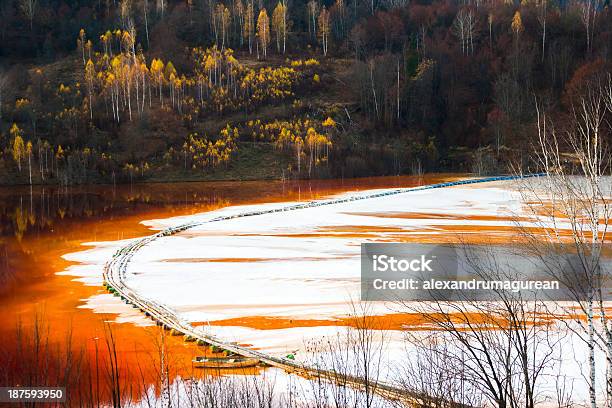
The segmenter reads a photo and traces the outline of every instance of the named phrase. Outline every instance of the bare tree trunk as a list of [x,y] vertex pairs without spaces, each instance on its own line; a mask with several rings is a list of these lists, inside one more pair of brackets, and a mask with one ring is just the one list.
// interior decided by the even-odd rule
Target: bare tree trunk
[[148,0],[143,0],[143,7],[145,26],[145,30],[147,45],[147,49],[151,48],[150,47],[149,39],[148,20]]
[[[600,82],[593,82],[588,85],[573,108],[569,128],[560,134],[537,105],[538,141],[535,161],[540,171],[546,174],[539,188],[537,183],[525,183],[522,193],[530,211],[544,235],[543,239],[532,232],[524,232],[535,256],[540,257],[548,267],[548,273],[569,289],[574,302],[579,308],[578,312],[570,310],[565,305],[557,305],[574,318],[570,321],[577,328],[567,326],[581,338],[588,350],[588,371],[589,403],[592,408],[597,406],[596,348],[606,353],[606,400],[610,402],[612,393],[612,343],[611,322],[608,318],[602,293],[608,290],[604,285],[610,278],[610,272],[601,267],[601,256],[612,212],[610,198],[612,191],[609,180],[603,177],[610,177],[610,159],[605,142],[612,132],[612,128],[606,116],[612,112],[606,103],[606,97],[612,85],[608,77],[608,83],[603,87]],[[576,254],[577,260],[570,277],[562,266],[548,260],[544,253],[559,254],[552,257],[555,262],[566,254]],[[600,320],[600,325],[594,324],[597,316]],[[568,238],[563,228],[571,233]],[[570,227],[562,227],[563,223]]]

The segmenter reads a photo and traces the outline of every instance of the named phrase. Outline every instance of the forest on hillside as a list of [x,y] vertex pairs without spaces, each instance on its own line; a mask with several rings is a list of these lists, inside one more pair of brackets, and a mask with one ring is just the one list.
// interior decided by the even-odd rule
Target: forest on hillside
[[120,182],[169,180],[344,177],[415,173],[446,170],[498,173],[507,171],[509,163],[529,166],[523,156],[535,136],[536,105],[548,111],[560,129],[571,121],[579,97],[608,79],[611,72],[612,14],[608,0],[464,0],[2,0],[0,4],[0,184]]

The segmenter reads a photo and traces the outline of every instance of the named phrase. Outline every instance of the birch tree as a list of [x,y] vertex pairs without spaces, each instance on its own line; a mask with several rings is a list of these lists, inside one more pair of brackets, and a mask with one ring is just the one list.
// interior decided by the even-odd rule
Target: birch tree
[[164,16],[164,15],[166,7],[166,0],[157,0],[157,6],[156,8],[158,13],[163,20]]
[[85,66],[86,65],[85,52],[86,41],[85,36],[85,30],[81,28],[79,32],[79,35],[77,41],[77,45],[81,52],[83,66]]
[[330,28],[330,17],[328,11],[324,5],[318,17],[318,22],[319,34],[321,38],[324,56],[327,56],[329,40]]
[[90,120],[93,120],[93,109],[92,105],[93,103],[94,81],[96,76],[95,69],[93,61],[89,59],[86,64],[85,69],[85,78],[87,86],[88,99],[88,103],[90,116]]
[[150,48],[149,37],[148,20],[149,0],[143,0],[143,13],[145,25],[145,33],[147,44],[147,48]]
[[28,161],[29,183],[31,187],[32,184],[32,165],[31,161],[32,151],[32,142],[28,141],[25,148],[25,154],[27,155]]
[[21,163],[25,156],[25,145],[21,134],[21,130],[14,122],[10,130],[10,134],[13,139],[11,152],[14,160],[17,163],[18,169],[21,173]]
[[249,53],[252,54],[254,33],[255,29],[254,10],[253,0],[247,0],[247,4],[244,21],[242,34],[245,39],[247,39],[249,49]]
[[520,11],[517,10],[514,15],[512,21],[511,25],[511,29],[513,33],[514,34],[516,47],[518,47],[520,34],[524,29],[521,16]]
[[541,34],[541,60],[543,64],[545,57],[546,32],[547,16],[548,11],[547,8],[547,0],[540,0],[540,4],[538,6],[537,15],[538,23],[540,24]]
[[474,48],[474,38],[476,34],[476,27],[477,27],[475,14],[473,10],[464,8],[459,11],[453,23],[452,29],[454,34],[460,39],[462,54],[464,55],[473,54]]
[[241,47],[243,44],[243,34],[244,26],[245,10],[244,5],[242,0],[235,0],[233,9],[234,7],[233,14],[234,18],[237,22],[238,27],[237,34],[238,32],[239,43]]
[[127,30],[133,25],[132,20],[131,13],[131,9],[132,5],[131,0],[121,0],[120,7],[119,6],[120,11],[121,23],[122,29]]
[[282,53],[284,54],[286,50],[287,23],[287,9],[285,5],[279,1],[273,12],[272,25],[275,33],[277,48],[277,52],[281,53],[281,44],[282,46]]
[[[582,340],[588,349],[588,371],[589,403],[592,408],[597,408],[597,375],[595,367],[596,350],[602,351],[606,357],[606,406],[612,402],[612,321],[605,305],[607,291],[606,284],[612,276],[611,272],[601,262],[602,251],[609,242],[607,232],[612,214],[612,194],[610,158],[606,142],[612,133],[609,117],[612,112],[612,82],[609,78],[605,86],[598,82],[592,82],[574,104],[568,130],[559,132],[546,113],[538,105],[536,154],[534,159],[538,167],[537,171],[546,173],[541,182],[523,183],[521,190],[529,211],[540,227],[543,237],[528,231],[524,231],[535,256],[541,258],[546,267],[546,272],[569,288],[573,303],[578,309],[558,304],[571,318],[567,322],[568,328]],[[575,254],[576,259],[567,271],[565,254]]]
[[460,41],[462,54],[465,55],[466,53],[466,43],[467,39],[466,30],[466,23],[464,17],[464,11],[460,10],[457,14],[453,22],[452,29],[454,34]]
[[267,49],[270,42],[270,23],[269,18],[267,12],[264,7],[260,12],[258,17],[257,24],[257,34],[264,60],[267,56]]
[[162,88],[165,80],[164,75],[164,62],[160,59],[153,59],[150,65],[150,73],[154,81],[158,87],[159,98],[162,109],[164,105],[163,102],[163,90]]
[[583,1],[577,2],[577,7],[580,14],[580,18],[583,25],[585,29],[586,35],[586,40],[587,52],[590,53],[592,48],[592,41],[594,30],[594,26],[596,14],[596,6],[593,0],[587,0]]
[[316,39],[317,35],[316,29],[317,27],[317,19],[319,7],[316,0],[310,0],[307,4],[308,17],[308,21],[309,33],[312,39]]
[[493,45],[493,43],[492,36],[493,38],[492,29],[494,20],[494,16],[492,12],[489,12],[487,19],[488,24],[489,38],[489,47],[492,52]]
[[219,32],[221,37],[221,49],[225,49],[226,39],[228,35],[230,19],[230,11],[224,4],[220,3],[216,5],[215,18],[216,22],[215,25],[217,28],[217,32]]
[[340,38],[346,38],[347,28],[346,30],[347,23],[346,19],[347,15],[347,9],[344,0],[336,0],[335,4],[332,6],[331,11],[333,17],[334,25],[334,30],[338,33]]

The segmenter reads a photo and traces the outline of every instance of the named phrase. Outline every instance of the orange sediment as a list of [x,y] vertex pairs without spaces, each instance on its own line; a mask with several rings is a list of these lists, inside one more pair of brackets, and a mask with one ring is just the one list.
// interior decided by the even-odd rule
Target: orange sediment
[[[484,329],[506,327],[508,323],[502,319],[484,315],[478,312],[468,313],[451,313],[443,316],[437,313],[394,313],[382,315],[374,315],[354,317],[338,317],[331,319],[298,319],[287,317],[250,316],[206,322],[194,323],[194,325],[229,326],[235,326],[246,327],[259,330],[275,330],[299,327],[317,327],[326,326],[341,327],[364,328],[376,330],[436,330],[434,322],[449,319],[459,326],[468,320],[470,324]],[[552,318],[540,315],[541,324]]]
[[[36,313],[50,328],[48,338],[51,343],[66,345],[66,336],[70,331],[72,339],[70,347],[84,349],[87,356],[92,357],[103,348],[106,335],[104,322],[108,322],[116,342],[121,374],[135,394],[140,389],[136,385],[146,382],[155,383],[155,367],[159,365],[160,338],[164,338],[164,351],[172,357],[172,375],[194,375],[191,359],[211,351],[192,342],[184,342],[182,337],[164,336],[158,326],[140,327],[130,323],[117,323],[115,314],[102,315],[84,307],[87,299],[107,293],[102,286],[88,286],[67,275],[57,275],[72,265],[61,256],[87,248],[82,245],[87,242],[113,241],[148,235],[152,231],[139,223],[145,219],[160,219],[213,210],[227,206],[287,201],[306,201],[348,191],[376,188],[407,187],[453,180],[461,177],[450,175],[439,175],[432,177],[371,178],[358,180],[306,182],[195,183],[123,186],[116,188],[100,186],[76,189],[71,194],[59,189],[34,189],[34,195],[24,188],[0,189],[0,305],[4,313],[0,318],[1,351],[17,354],[16,327],[21,324],[25,332],[33,329]],[[450,214],[402,213],[383,214],[374,212],[354,214],[388,218],[432,219],[436,222],[419,229],[339,225],[321,228],[307,234],[281,234],[273,236],[355,238],[390,242],[449,243],[509,243],[518,235],[514,225],[493,226],[444,224],[444,220],[486,221],[509,222],[515,218],[483,216],[458,217]],[[359,327],[363,322],[350,317],[340,317],[333,319],[294,319],[287,317],[250,316],[233,319],[210,321],[211,326],[240,326],[263,330],[319,326],[342,326]],[[407,329],[415,330],[429,328],[432,318],[409,312],[370,317],[366,322],[373,328],[394,330]],[[166,262],[276,262],[279,258],[220,258],[211,259],[189,258],[167,259]],[[318,259],[310,257],[303,260],[314,261]],[[259,369],[252,369],[246,373],[255,373]],[[482,317],[474,314],[475,321]]]
[[[104,287],[84,285],[71,275],[57,275],[73,265],[61,255],[87,249],[83,243],[128,239],[150,234],[151,230],[140,224],[141,220],[166,218],[214,210],[226,206],[288,201],[306,201],[344,192],[376,188],[407,187],[458,179],[457,175],[437,175],[425,177],[387,177],[349,180],[233,182],[161,184],[122,186],[84,186],[67,189],[54,187],[26,187],[0,188],[0,306],[3,312],[0,318],[0,352],[7,363],[3,370],[10,373],[10,366],[18,367],[23,339],[33,333],[37,319],[49,329],[44,332],[45,340],[54,347],[64,347],[91,357],[104,350],[109,328],[112,332],[118,357],[117,366],[129,389],[137,394],[143,379],[142,370],[146,371],[146,381],[154,384],[159,381],[152,367],[158,364],[161,330],[156,326],[140,327],[130,323],[116,323],[114,314],[98,314],[84,306],[88,298],[106,294]],[[194,356],[209,353],[208,349],[191,342],[184,342],[181,337],[164,336],[165,352],[172,357],[171,375],[193,375],[191,360]],[[216,262],[228,262],[226,258]],[[249,374],[259,369],[250,369]]]

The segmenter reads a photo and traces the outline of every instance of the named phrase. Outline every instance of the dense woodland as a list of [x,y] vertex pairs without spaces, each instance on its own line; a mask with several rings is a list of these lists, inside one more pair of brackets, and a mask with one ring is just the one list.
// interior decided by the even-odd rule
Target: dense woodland
[[0,180],[1,184],[115,182],[161,180],[345,177],[446,170],[494,173],[507,171],[508,162],[519,163],[535,134],[536,103],[550,110],[561,128],[579,95],[611,74],[612,14],[607,0],[442,1],[374,0],[1,0],[0,5]]

